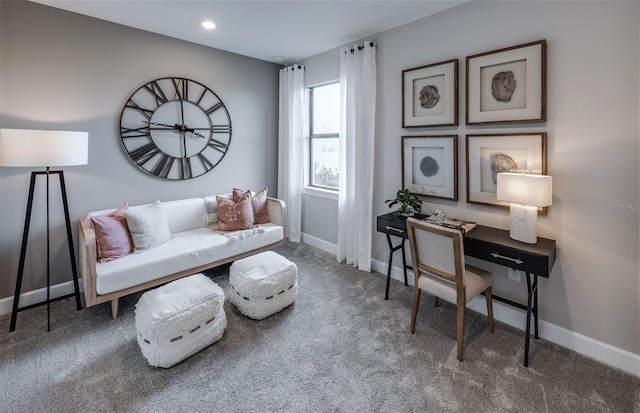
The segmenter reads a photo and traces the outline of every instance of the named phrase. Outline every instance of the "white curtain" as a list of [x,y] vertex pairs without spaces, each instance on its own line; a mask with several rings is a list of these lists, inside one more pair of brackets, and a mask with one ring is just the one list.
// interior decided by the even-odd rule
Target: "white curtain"
[[337,258],[338,262],[345,261],[363,271],[371,272],[371,260],[373,215],[372,211],[376,92],[376,44],[370,41],[341,50],[340,77],[342,110],[340,136],[340,165],[338,215],[338,245]]
[[304,123],[304,66],[296,65],[280,69],[279,92],[279,136],[278,171],[278,197],[286,203],[287,210],[286,227],[290,241],[300,242],[301,230],[301,209],[303,178],[303,145]]

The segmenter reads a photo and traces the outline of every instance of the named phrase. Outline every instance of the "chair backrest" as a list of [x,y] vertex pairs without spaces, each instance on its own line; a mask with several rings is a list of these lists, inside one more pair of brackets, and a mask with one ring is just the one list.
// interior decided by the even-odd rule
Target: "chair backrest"
[[421,272],[440,278],[456,284],[457,289],[464,289],[464,252],[462,234],[459,230],[444,227],[413,218],[407,218],[408,237],[412,255],[416,286]]

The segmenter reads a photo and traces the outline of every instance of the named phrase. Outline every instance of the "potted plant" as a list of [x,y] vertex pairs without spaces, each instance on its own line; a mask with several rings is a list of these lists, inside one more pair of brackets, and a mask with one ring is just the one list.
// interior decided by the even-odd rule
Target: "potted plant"
[[399,205],[398,210],[401,215],[406,216],[412,216],[416,212],[421,212],[422,200],[417,197],[410,192],[408,188],[398,190],[394,199],[389,199],[385,201],[391,209],[395,205]]

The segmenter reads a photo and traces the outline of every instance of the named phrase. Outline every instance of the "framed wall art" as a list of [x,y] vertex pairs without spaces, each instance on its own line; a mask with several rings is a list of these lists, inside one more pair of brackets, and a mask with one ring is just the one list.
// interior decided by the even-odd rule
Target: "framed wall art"
[[[479,135],[466,135],[466,180],[467,202],[481,204],[508,207],[510,203],[496,200],[496,190],[497,172],[522,172],[540,174],[546,174],[546,133],[534,133],[495,134]],[[542,208],[538,211],[546,214],[546,208]]]
[[474,55],[466,57],[466,125],[483,124],[516,123],[542,122],[546,120],[546,39],[534,42]]
[[457,187],[457,135],[437,136],[402,136],[402,187],[409,189],[412,194],[454,200],[458,200]]
[[458,125],[458,59],[441,62],[404,70],[402,72],[402,128],[418,127],[449,126]]

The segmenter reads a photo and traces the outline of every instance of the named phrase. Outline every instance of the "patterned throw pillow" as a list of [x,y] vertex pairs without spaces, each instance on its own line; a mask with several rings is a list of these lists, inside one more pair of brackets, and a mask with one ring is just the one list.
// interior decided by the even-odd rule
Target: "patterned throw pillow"
[[134,253],[142,251],[156,246],[169,240],[173,237],[169,229],[164,209],[160,201],[157,201],[150,206],[125,211],[125,215],[133,243],[134,247]]
[[[254,224],[262,224],[271,223],[270,218],[268,214],[267,201],[267,194],[268,190],[266,187],[258,192],[252,194],[252,206],[254,214]],[[240,197],[247,192],[234,188],[233,191],[233,201],[237,202]]]
[[107,216],[93,216],[89,217],[95,231],[97,254],[97,262],[104,262],[123,257],[129,254],[133,251],[133,245],[124,214],[128,207],[125,202],[121,207]]
[[229,231],[250,229],[254,227],[254,217],[251,199],[251,193],[248,191],[239,198],[237,202],[227,198],[218,196],[216,197],[218,206],[219,217],[219,221],[216,229],[219,231]]

